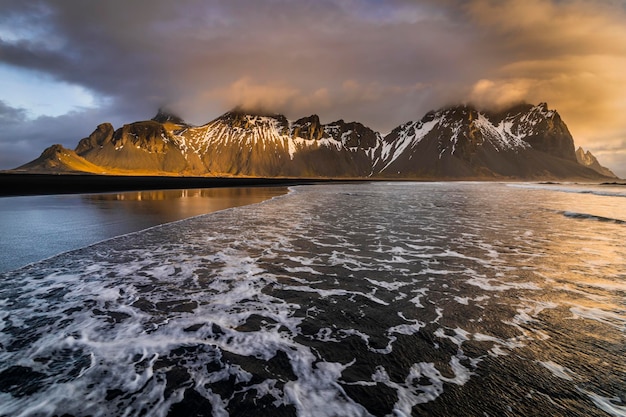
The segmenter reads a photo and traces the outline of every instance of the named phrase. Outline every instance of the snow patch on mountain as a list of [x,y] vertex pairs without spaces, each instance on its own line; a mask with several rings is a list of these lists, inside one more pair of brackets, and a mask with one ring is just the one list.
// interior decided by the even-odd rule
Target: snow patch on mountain
[[382,143],[381,160],[385,162],[380,171],[382,172],[409,148],[413,148],[436,126],[441,122],[441,117],[437,117],[432,120],[425,121],[421,120],[417,122],[409,122],[399,127],[398,136],[392,141],[386,141]]
[[512,131],[513,123],[508,118],[496,125],[492,124],[483,113],[479,113],[479,118],[475,122],[479,127],[484,136],[494,147],[498,151],[510,151],[517,152],[521,149],[530,149],[531,145],[523,139],[523,135],[517,134]]
[[[235,146],[248,149],[258,146],[267,149],[277,147],[287,152],[292,161],[298,151],[323,147],[340,151],[357,147],[349,145],[350,138],[354,136],[359,139],[360,135],[352,130],[342,131],[342,125],[336,124],[322,125],[324,135],[318,139],[310,139],[294,135],[295,128],[309,127],[310,123],[302,125],[286,119],[281,115],[272,116],[242,115],[231,113],[227,114],[202,126],[196,127],[188,127],[180,131],[172,133],[177,145],[185,153],[192,152],[200,156],[206,153],[207,149],[214,147]],[[382,142],[382,136],[377,134],[378,142]],[[369,153],[374,154],[372,150],[368,149]]]

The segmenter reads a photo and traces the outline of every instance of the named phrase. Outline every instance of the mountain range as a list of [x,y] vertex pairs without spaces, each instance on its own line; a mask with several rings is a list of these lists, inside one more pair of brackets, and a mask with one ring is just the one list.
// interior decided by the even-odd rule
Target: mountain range
[[56,144],[44,151],[40,157],[13,170],[17,172],[84,172],[102,174],[147,175],[359,178],[422,179],[581,179],[594,180],[617,177],[609,170],[601,166],[593,155],[580,149],[576,152],[572,135],[556,111],[542,103],[538,105],[521,104],[499,112],[480,111],[469,105],[452,106],[429,112],[419,120],[406,123],[383,135],[358,122],[337,121],[323,125],[316,114],[290,122],[284,115],[247,111],[237,108],[201,126],[191,125],[175,115],[162,110],[151,120],[135,122],[116,129],[109,123],[101,124],[72,151]]

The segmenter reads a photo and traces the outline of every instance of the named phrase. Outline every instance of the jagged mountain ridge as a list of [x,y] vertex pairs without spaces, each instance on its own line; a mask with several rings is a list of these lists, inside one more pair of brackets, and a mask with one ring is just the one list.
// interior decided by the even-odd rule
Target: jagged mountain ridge
[[[570,177],[596,179],[602,174],[577,163],[573,139],[557,112],[542,105],[519,105],[499,113],[482,112],[470,106],[449,107],[427,113],[421,120],[403,124],[384,137],[361,123],[340,120],[322,125],[317,114],[291,121],[281,114],[251,113],[237,108],[201,126],[190,125],[178,117],[161,109],[152,120],[130,123],[116,130],[108,123],[103,123],[88,137],[81,140],[76,148],[76,156],[100,168],[98,172],[135,171],[174,175],[332,177],[447,178],[563,178]],[[35,169],[34,161],[19,169]]]
[[360,177],[372,175],[371,153],[382,143],[382,135],[357,122],[347,123],[341,120],[323,126],[316,115],[290,122],[281,114],[251,114],[235,109],[202,126],[191,126],[175,116],[170,116],[160,112],[153,120],[131,123],[115,131],[110,124],[102,124],[87,138],[80,141],[76,150],[77,154],[98,165],[112,168],[154,170],[195,175],[297,176],[337,176]]
[[601,165],[595,156],[589,151],[584,151],[583,147],[578,147],[576,151],[576,156],[578,163],[594,170],[602,175],[613,178],[617,178],[617,176],[609,169]]
[[544,102],[536,106],[520,104],[500,113],[481,112],[470,106],[449,107],[427,113],[420,121],[402,124],[385,137],[381,158],[374,170],[383,176],[394,177],[412,176],[430,178],[447,177],[470,178],[474,177],[555,178],[577,177],[590,178],[596,176],[577,163],[574,148],[574,141],[567,127],[555,110],[549,110]]

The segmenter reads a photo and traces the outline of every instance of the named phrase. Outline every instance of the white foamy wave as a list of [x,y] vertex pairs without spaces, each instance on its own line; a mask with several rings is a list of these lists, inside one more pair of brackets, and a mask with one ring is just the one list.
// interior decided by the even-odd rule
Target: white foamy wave
[[[505,291],[513,289],[538,290],[542,289],[535,283],[531,282],[502,282],[498,280],[479,276],[475,276],[465,281],[469,284],[480,288],[489,291]],[[495,282],[497,284],[492,284]]]
[[[438,397],[444,392],[444,383],[449,383],[462,386],[470,379],[472,372],[462,365],[458,357],[453,356],[448,365],[455,375],[452,378],[443,376],[433,363],[427,363],[423,362],[415,364],[409,369],[409,373],[404,381],[398,382],[394,381],[383,366],[378,366],[371,377],[371,382],[365,381],[355,383],[355,385],[374,386],[377,384],[382,384],[396,390],[398,394],[398,401],[395,403],[392,411],[394,416],[408,416],[412,415],[412,410],[414,406],[435,400]],[[419,383],[426,380],[428,384]]]
[[573,381],[576,375],[569,369],[553,362],[554,361],[538,361],[538,363],[547,369],[556,377],[569,381]]
[[506,340],[496,337],[480,333],[476,333],[472,335],[472,339],[479,342],[492,342],[493,346],[489,350],[489,354],[494,357],[501,356],[507,356],[512,350],[521,348],[527,345],[524,343],[520,337],[514,337]]
[[436,337],[448,339],[458,346],[460,347],[465,342],[469,340],[470,333],[458,327],[454,329],[449,329],[455,334],[451,335],[446,334],[446,329],[442,328],[437,329],[434,333]]
[[577,319],[581,318],[593,320],[615,327],[624,331],[626,331],[626,315],[610,311],[606,311],[596,307],[591,307],[576,306],[569,308],[573,315],[572,319]]
[[596,406],[610,415],[617,417],[626,417],[626,406],[615,404],[623,402],[617,397],[611,397],[611,398],[599,395],[595,393],[579,388],[578,390],[589,397],[593,401]]
[[303,372],[299,372],[300,368],[297,363],[294,370],[303,377],[295,381],[290,382],[285,385],[285,396],[295,407],[299,416],[307,417],[322,416],[363,416],[367,414],[366,410],[360,405],[345,398],[338,389],[336,382],[345,368],[351,364],[343,365],[337,363],[317,362],[312,369],[312,355],[310,361],[303,361]]

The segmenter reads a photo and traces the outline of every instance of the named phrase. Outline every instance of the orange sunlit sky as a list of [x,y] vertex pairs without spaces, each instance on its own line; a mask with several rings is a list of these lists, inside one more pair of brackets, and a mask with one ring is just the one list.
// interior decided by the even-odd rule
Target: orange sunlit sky
[[601,162],[622,178],[626,177],[626,3],[622,0],[388,0],[264,0],[131,0],[86,1],[82,0],[0,0],[0,169],[13,168],[37,157],[45,147],[58,142],[72,149],[100,123],[109,121],[115,126],[150,118],[164,105],[189,122],[202,125],[238,105],[284,113],[291,120],[316,113],[325,124],[338,119],[357,120],[383,133],[406,121],[419,119],[429,110],[456,103],[473,103],[481,108],[500,107],[522,101],[536,104],[543,101],[558,111],[574,136],[575,143],[593,152]]

